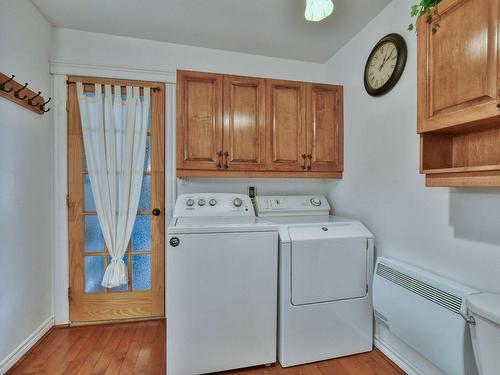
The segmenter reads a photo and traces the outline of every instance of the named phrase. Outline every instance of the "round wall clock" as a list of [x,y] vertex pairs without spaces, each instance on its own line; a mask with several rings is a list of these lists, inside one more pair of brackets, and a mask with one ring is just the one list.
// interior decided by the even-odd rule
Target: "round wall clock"
[[370,54],[366,63],[364,74],[364,85],[367,92],[373,96],[379,96],[384,94],[391,90],[396,84],[400,78],[405,68],[407,57],[407,49],[405,41],[401,35],[393,33],[385,36],[377,43]]

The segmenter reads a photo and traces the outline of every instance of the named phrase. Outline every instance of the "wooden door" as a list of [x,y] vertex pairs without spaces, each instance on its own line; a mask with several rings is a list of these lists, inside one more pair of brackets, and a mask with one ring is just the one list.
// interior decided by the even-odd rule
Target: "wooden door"
[[224,75],[224,136],[223,146],[224,168],[231,170],[243,170],[252,171],[265,169],[266,145],[265,100],[265,80],[257,78],[232,76]]
[[222,88],[222,75],[218,74],[184,71],[177,71],[177,134],[177,169],[215,170],[222,169],[223,138],[222,133],[222,105],[223,101]]
[[[71,323],[137,318],[164,317],[164,140],[165,96],[164,85],[158,83],[112,80],[78,77],[70,77],[71,81],[80,81],[106,84],[160,87],[151,91],[151,122],[148,131],[145,167],[138,213],[125,259],[129,272],[129,285],[108,290],[100,285],[109,257],[104,242],[97,217],[89,179],[86,167],[79,107],[74,83],[68,85],[69,112],[68,117],[68,220],[70,259],[70,287],[69,294]],[[84,85],[87,95],[93,95],[94,85]],[[151,214],[152,208],[160,208],[160,213],[157,217]],[[122,87],[122,94],[126,93]]]
[[305,105],[306,101],[305,96],[305,84],[301,82],[276,80],[268,79],[266,90],[267,103],[266,107],[268,128],[268,142],[267,169],[275,171],[306,171],[306,156]]
[[307,99],[307,131],[308,149],[307,158],[308,160],[307,169],[314,171],[339,172],[343,171],[343,86],[316,84],[315,83],[306,85]]
[[[499,96],[498,69],[498,47],[500,42],[498,34],[499,22],[499,0],[444,0],[437,6],[437,11],[432,17],[432,22],[428,22],[427,17],[421,17],[418,22],[418,131],[423,132],[472,122],[483,123],[499,119],[500,110],[497,106]],[[437,22],[440,26],[435,34],[431,31],[433,22]]]

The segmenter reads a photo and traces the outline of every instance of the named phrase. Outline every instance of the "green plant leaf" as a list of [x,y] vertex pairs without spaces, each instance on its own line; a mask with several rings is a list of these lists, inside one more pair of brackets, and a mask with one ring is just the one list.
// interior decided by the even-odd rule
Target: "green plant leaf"
[[[417,18],[421,16],[426,15],[430,18],[433,10],[441,0],[420,0],[420,2],[411,6],[410,9],[410,14],[411,18]],[[409,31],[416,30],[416,22],[410,24],[408,28]],[[432,24],[432,32],[435,33],[440,26],[437,24]]]

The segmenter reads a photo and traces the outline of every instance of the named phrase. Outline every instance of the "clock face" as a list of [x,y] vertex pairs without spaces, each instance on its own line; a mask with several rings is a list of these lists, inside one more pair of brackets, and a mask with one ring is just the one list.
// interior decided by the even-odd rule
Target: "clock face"
[[386,84],[394,73],[396,66],[398,55],[398,51],[396,45],[391,42],[386,42],[379,46],[373,53],[368,63],[367,78],[368,76],[368,85],[374,89],[378,89]]
[[402,37],[398,34],[389,34],[380,40],[373,49],[366,63],[364,75],[364,83],[366,91],[373,96],[379,96],[384,94],[391,90],[398,81],[402,74],[406,63],[407,53],[406,43]]

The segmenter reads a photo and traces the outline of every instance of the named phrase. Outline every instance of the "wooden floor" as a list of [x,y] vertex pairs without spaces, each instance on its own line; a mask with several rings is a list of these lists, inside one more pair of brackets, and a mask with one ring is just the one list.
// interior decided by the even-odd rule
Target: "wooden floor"
[[[48,375],[69,374],[165,374],[165,320],[152,321],[53,329],[34,349],[7,374],[44,374]],[[277,364],[270,367],[261,366],[249,369],[225,372],[226,375],[265,375],[269,374],[292,375],[393,375],[405,373],[400,370],[378,351],[368,353],[284,369]]]

